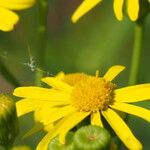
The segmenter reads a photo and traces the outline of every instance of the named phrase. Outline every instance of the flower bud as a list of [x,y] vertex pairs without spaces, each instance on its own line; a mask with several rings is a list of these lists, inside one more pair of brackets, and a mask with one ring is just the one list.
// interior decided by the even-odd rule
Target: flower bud
[[11,146],[13,143],[18,132],[18,121],[17,117],[15,104],[11,98],[5,95],[1,94],[0,95],[0,145],[6,148],[7,147],[11,147]]
[[110,135],[106,129],[96,126],[88,125],[90,126],[86,126],[82,127],[78,130],[77,131],[74,136],[74,138],[73,145],[75,150],[77,149],[78,150],[106,150],[108,148],[110,141]]

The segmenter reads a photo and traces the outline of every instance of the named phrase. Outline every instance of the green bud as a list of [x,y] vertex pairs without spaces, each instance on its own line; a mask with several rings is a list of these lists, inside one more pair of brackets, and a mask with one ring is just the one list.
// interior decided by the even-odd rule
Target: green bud
[[106,150],[108,148],[110,141],[110,135],[106,129],[96,126],[88,125],[90,126],[86,126],[82,127],[78,130],[77,131],[74,136],[74,138],[73,145],[75,150]]
[[57,137],[56,137],[53,139],[52,140],[49,144],[48,149],[49,150],[75,150],[73,148],[73,144],[72,144],[74,133],[73,132],[69,132],[66,137],[66,143],[67,144],[63,145],[59,142],[59,138]]
[[18,132],[18,121],[17,117],[15,104],[13,100],[9,97],[5,95],[1,94],[0,95],[0,145],[6,148],[11,147],[13,143]]

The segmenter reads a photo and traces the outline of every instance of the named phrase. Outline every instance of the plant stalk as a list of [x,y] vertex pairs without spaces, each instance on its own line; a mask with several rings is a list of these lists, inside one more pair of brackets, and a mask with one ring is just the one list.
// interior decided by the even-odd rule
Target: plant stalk
[[37,36],[38,40],[37,44],[38,60],[39,68],[41,68],[36,70],[35,79],[35,84],[39,86],[41,86],[41,78],[43,77],[44,73],[44,71],[41,71],[44,69],[45,63],[45,54],[47,42],[47,23],[48,7],[48,0],[39,0],[38,3],[38,20],[39,18],[38,27],[38,32]]
[[137,22],[135,28],[135,36],[133,50],[132,58],[131,63],[131,68],[129,78],[129,85],[135,85],[138,81],[139,66],[140,62],[140,58],[142,50],[143,39],[144,29],[144,22]]

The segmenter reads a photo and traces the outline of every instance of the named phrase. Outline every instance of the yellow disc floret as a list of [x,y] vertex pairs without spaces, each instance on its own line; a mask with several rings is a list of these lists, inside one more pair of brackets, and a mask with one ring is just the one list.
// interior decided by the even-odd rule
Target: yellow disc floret
[[94,112],[98,110],[102,110],[108,107],[109,104],[112,103],[113,99],[113,92],[115,87],[114,84],[109,81],[107,81],[103,78],[98,77],[86,76],[86,78],[82,78],[82,80],[81,80],[75,84],[73,89],[72,94],[71,101],[72,99],[72,105],[79,111],[92,111]]
[[62,80],[64,81],[70,85],[73,86],[79,82],[86,79],[88,76],[87,74],[83,73],[71,73],[64,76],[66,77]]

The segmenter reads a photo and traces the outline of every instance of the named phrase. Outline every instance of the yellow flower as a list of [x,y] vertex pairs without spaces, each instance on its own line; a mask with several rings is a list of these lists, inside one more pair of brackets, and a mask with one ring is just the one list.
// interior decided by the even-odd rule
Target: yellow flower
[[[116,15],[116,18],[121,21],[123,18],[123,7],[125,3],[125,1],[127,2],[127,10],[129,17],[132,21],[136,21],[138,19],[139,7],[139,0],[119,0],[114,0],[113,6],[115,15]],[[84,0],[82,3],[77,9],[72,16],[72,20],[74,23],[78,21],[78,19],[79,19],[89,11],[102,1],[103,0]],[[150,3],[150,0],[149,1]]]
[[25,145],[21,145],[19,146],[12,146],[14,147],[10,150],[31,150],[31,148]]
[[116,89],[116,85],[111,82],[120,72],[124,70],[125,66],[112,66],[106,73],[103,77],[99,77],[98,73],[96,73],[96,76],[92,76],[82,73],[67,74],[61,73],[54,77],[46,77],[41,80],[53,88],[49,89],[40,87],[20,87],[15,89],[14,94],[16,96],[22,97],[24,99],[17,102],[17,112],[19,117],[29,112],[34,111],[35,113],[36,121],[40,122],[45,127],[51,126],[53,123],[54,127],[50,129],[46,135],[41,141],[37,147],[37,150],[46,150],[47,146],[51,139],[59,135],[59,139],[61,143],[65,143],[65,137],[68,132],[80,122],[87,117],[90,116],[91,124],[103,127],[103,124],[101,120],[102,115],[110,125],[117,135],[122,141],[128,149],[133,150],[141,150],[142,146],[140,142],[136,139],[126,124],[115,110],[117,110],[137,116],[142,118],[150,122],[150,111],[144,108],[130,104],[131,103],[150,99],[150,84],[144,84],[132,86]]
[[18,15],[14,12],[11,10],[19,10],[28,8],[32,6],[35,2],[35,0],[0,0],[0,30],[5,31],[9,31],[13,30],[14,26],[18,21],[19,19]]

